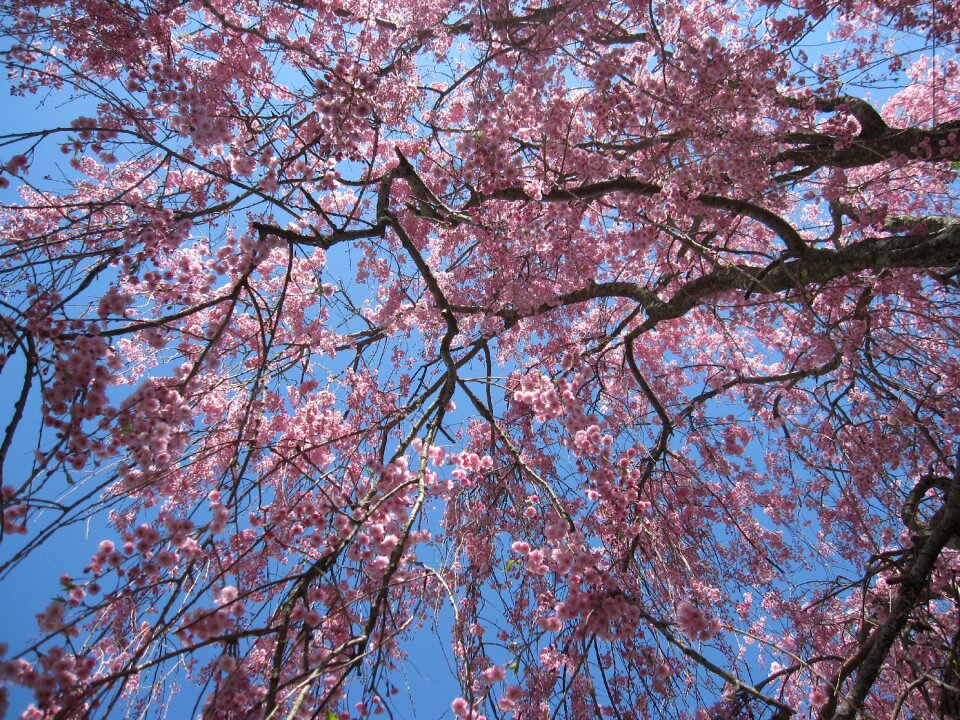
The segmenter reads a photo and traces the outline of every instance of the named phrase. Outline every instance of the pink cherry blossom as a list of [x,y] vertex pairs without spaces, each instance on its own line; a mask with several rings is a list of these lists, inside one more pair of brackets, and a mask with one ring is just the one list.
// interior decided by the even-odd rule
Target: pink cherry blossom
[[[19,0],[0,9],[8,97],[0,163],[0,429],[0,582],[29,575],[31,594],[4,585],[2,597],[27,604],[28,629],[10,622],[0,663],[0,712],[24,717],[171,716],[182,702],[209,718],[453,715],[461,718],[702,717],[951,717],[960,714],[957,607],[960,397],[958,164],[960,160],[960,10],[949,3],[683,2],[383,2]],[[424,644],[449,651],[422,673]]]

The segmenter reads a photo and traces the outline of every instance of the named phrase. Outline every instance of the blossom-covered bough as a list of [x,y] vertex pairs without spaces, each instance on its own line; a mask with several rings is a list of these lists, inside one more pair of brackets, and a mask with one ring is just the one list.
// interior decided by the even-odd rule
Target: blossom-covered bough
[[3,382],[1,580],[5,599],[20,568],[79,522],[97,537],[58,550],[63,576],[37,611],[37,632],[2,649],[0,707],[27,718],[149,717],[186,712],[224,718],[408,717],[432,690],[408,674],[424,636],[441,633],[454,681],[448,711],[457,718],[960,718],[960,223],[957,177],[960,159],[960,5],[873,1],[495,0],[2,0],[3,66],[31,129],[0,128],[0,336]]

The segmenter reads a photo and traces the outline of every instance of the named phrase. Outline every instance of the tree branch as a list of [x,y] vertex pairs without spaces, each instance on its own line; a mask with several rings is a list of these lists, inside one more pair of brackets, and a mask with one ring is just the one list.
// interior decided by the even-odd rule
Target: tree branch
[[878,677],[892,645],[900,635],[919,599],[927,587],[936,562],[944,548],[960,530],[960,454],[958,454],[953,476],[939,519],[933,526],[921,545],[909,570],[897,579],[900,589],[885,622],[876,629],[867,642],[871,645],[852,684],[834,715],[821,715],[821,720],[854,720],[872,686]]

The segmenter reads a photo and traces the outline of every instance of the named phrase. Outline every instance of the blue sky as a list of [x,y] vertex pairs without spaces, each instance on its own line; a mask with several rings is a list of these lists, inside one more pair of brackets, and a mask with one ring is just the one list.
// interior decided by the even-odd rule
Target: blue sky
[[[62,589],[60,578],[64,573],[78,578],[102,539],[116,539],[116,531],[106,523],[106,515],[100,514],[87,521],[61,528],[32,553],[28,561],[15,567],[0,579],[3,589],[0,593],[0,641],[9,644],[8,658],[30,645],[37,636],[36,613],[43,610]],[[461,693],[450,672],[449,626],[450,620],[449,608],[444,606],[436,620],[440,633],[421,632],[409,646],[410,660],[393,679],[402,689],[390,702],[403,717],[431,720],[450,715],[450,701]],[[93,113],[89,102],[82,100],[63,102],[61,98],[30,95],[23,97],[9,96],[9,85],[5,77],[0,77],[0,97],[5,97],[0,124],[0,135],[31,131],[52,126],[68,127],[74,117]],[[18,486],[31,474],[36,440],[41,429],[38,388],[36,382],[4,469],[4,483]],[[71,172],[65,161],[67,157],[58,152],[59,138],[48,138],[32,156],[28,179],[43,186],[44,179],[70,176]],[[197,695],[195,687],[186,686],[171,707],[171,717],[189,716]],[[26,536],[6,536],[0,548],[0,563],[6,561],[33,536],[33,532]],[[22,357],[14,355],[4,368],[4,382],[19,391],[12,383],[23,377],[24,365]],[[11,686],[11,711],[19,714],[33,699],[32,692]],[[0,394],[0,423],[5,428],[12,415],[15,394]],[[14,154],[25,151],[22,143],[4,147],[0,137],[0,161],[5,162]],[[13,187],[0,190],[0,203],[16,204],[19,199],[14,182]],[[30,528],[34,532],[53,517],[42,514],[31,516]],[[332,262],[349,263],[349,251],[331,253]],[[364,298],[363,288],[352,287],[350,296],[355,300]],[[342,364],[342,358],[331,362]]]
[[[33,555],[29,563],[23,564],[3,580],[4,592],[0,594],[0,639],[9,642],[14,651],[30,640],[36,629],[34,614],[43,608],[60,589],[58,578],[63,573],[79,574],[103,537],[115,537],[104,523],[95,520],[88,524],[76,524],[60,532]],[[396,698],[400,716],[431,719],[449,716],[449,703],[460,691],[450,678],[448,637],[449,609],[445,607],[438,622],[439,637],[425,630],[410,647],[412,657],[407,672],[410,688],[408,704],[405,690]],[[4,105],[4,115],[0,120],[0,133],[32,130],[38,126],[67,125],[72,118],[83,113],[82,103],[60,107],[51,100],[44,102],[41,96],[9,99]],[[18,434],[19,441],[11,451],[5,471],[8,483],[13,484],[30,472],[33,449],[32,441],[39,427],[36,391],[26,418]],[[57,142],[49,142],[45,152],[36,154],[29,177],[38,179],[47,174],[55,176],[64,171],[60,164],[62,156],[56,152]],[[4,539],[0,559],[5,558],[23,542],[18,536]],[[5,396],[0,402],[0,422],[5,426],[11,411],[10,399]],[[16,357],[5,369],[9,377],[22,377],[22,362]],[[11,706],[16,710],[29,700],[29,694],[14,689]],[[0,161],[4,161],[15,151],[0,147]],[[0,191],[0,200],[10,201],[13,190]],[[185,691],[182,700],[192,706],[193,696]],[[457,398],[461,414],[468,406],[467,401]],[[6,96],[6,83],[0,79],[0,95]]]

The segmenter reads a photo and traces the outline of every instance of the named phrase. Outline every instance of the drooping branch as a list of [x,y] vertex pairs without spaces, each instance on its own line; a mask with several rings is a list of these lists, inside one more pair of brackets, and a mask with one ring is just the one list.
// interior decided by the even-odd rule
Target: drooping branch
[[631,605],[636,608],[640,615],[649,625],[657,630],[666,640],[683,654],[708,671],[721,678],[738,692],[743,693],[760,701],[772,708],[776,708],[775,720],[788,720],[796,713],[792,708],[776,699],[761,692],[758,688],[743,681],[720,667],[674,634],[669,624],[653,616],[635,599],[624,594],[624,596]]
[[853,720],[859,712],[870,690],[880,673],[891,648],[903,629],[923,592],[928,586],[935,564],[943,550],[960,531],[960,462],[957,462],[949,489],[936,522],[932,524],[929,534],[922,538],[914,560],[905,574],[887,581],[901,586],[885,621],[877,628],[868,640],[870,645],[852,685],[847,691],[835,713],[821,712],[820,720]]

